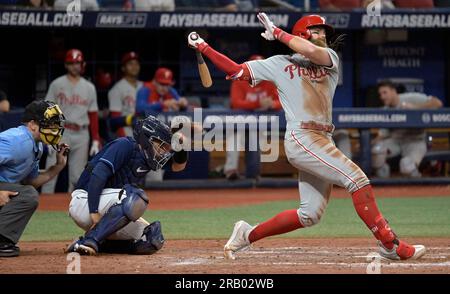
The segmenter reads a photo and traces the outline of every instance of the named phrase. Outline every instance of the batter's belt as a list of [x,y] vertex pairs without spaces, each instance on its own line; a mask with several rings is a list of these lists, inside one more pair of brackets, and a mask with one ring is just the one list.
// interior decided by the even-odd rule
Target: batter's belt
[[308,129],[312,130],[328,132],[329,133],[333,133],[335,126],[332,124],[323,124],[313,121],[303,121],[301,122],[300,123],[300,128],[303,129]]

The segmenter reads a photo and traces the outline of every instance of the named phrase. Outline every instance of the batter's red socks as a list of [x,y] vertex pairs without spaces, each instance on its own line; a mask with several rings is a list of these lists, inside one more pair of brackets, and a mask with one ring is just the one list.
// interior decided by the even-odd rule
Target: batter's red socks
[[381,241],[386,248],[391,249],[395,246],[393,242],[396,238],[395,234],[392,231],[387,222],[379,211],[376,203],[371,185],[367,185],[352,194],[352,198],[355,209],[359,216],[367,226],[372,232],[377,239]]
[[248,240],[252,243],[263,238],[275,235],[286,233],[304,227],[301,223],[296,209],[283,211],[272,218],[258,225],[253,229],[249,235]]

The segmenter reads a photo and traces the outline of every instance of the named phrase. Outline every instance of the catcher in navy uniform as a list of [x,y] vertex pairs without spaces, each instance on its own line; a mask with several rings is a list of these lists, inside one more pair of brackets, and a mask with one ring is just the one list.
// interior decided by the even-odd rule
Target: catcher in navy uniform
[[78,226],[86,231],[85,235],[71,244],[67,249],[68,252],[77,252],[83,255],[95,255],[100,252],[139,254],[152,254],[162,248],[164,241],[159,220],[148,224],[142,217],[150,200],[144,191],[137,186],[144,182],[146,173],[163,168],[167,164],[171,164],[172,171],[181,171],[185,168],[188,157],[187,151],[182,150],[175,152],[172,147],[172,137],[179,134],[178,129],[173,129],[153,116],[149,116],[136,122],[133,132],[133,137],[124,137],[116,139],[108,144],[89,162],[80,177],[73,193],[68,213]]

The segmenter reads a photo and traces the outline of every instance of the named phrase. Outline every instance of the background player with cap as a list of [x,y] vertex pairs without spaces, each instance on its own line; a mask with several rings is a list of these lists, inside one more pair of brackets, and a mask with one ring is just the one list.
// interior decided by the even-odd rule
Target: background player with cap
[[179,95],[177,91],[173,86],[175,82],[173,78],[173,73],[169,68],[161,67],[156,70],[152,81],[144,83],[144,86],[137,92],[137,98],[136,113],[143,114],[147,112],[154,112],[177,111],[184,110],[187,108],[188,104],[187,100]]
[[[69,190],[71,192],[88,159],[88,154],[91,156],[99,152],[101,147],[98,124],[98,112],[97,95],[95,87],[91,82],[82,77],[86,64],[82,52],[77,49],[72,49],[67,51],[65,58],[65,67],[68,73],[52,81],[50,85],[46,96],[46,100],[52,101],[58,104],[65,115],[66,119],[65,126],[66,130],[63,141],[71,146],[71,151],[68,161],[69,185]],[[57,177],[42,187],[42,193],[54,193]],[[54,153],[49,153],[46,163],[46,167],[53,165],[56,159]],[[90,149],[89,148],[89,130],[92,141]]]
[[114,85],[108,93],[108,97],[110,114],[111,118],[126,117],[125,122],[127,126],[118,129],[116,133],[119,137],[128,136],[132,136],[132,119],[135,113],[137,91],[142,87],[143,82],[138,79],[140,71],[139,55],[132,51],[124,54],[121,60],[121,68],[124,76]]
[[[172,130],[165,124],[153,116],[149,116],[137,122],[133,131],[133,137],[125,137],[119,138],[109,143],[90,161],[80,177],[72,196],[68,213],[78,226],[87,232],[84,236],[69,246],[68,251],[75,251],[81,254],[94,255],[102,251],[136,254],[152,254],[162,247],[164,240],[159,222],[149,223],[141,218],[147,207],[149,200],[145,192],[136,186],[142,183],[147,172],[159,170],[169,162],[173,171],[177,172],[183,170],[187,164],[188,154],[182,148],[182,137],[180,129],[184,127],[180,121],[175,119],[172,122]],[[172,149],[172,138],[175,132],[174,144],[176,151]]]
[[188,43],[210,59],[218,68],[226,73],[228,79],[246,80],[255,85],[264,80],[272,81],[277,87],[281,103],[285,112],[287,123],[285,138],[285,151],[290,163],[299,170],[300,209],[286,210],[268,220],[253,227],[244,221],[237,222],[230,238],[224,247],[225,258],[233,258],[236,252],[265,237],[286,233],[301,228],[309,227],[318,223],[328,203],[333,183],[345,188],[351,193],[354,207],[359,216],[371,231],[378,241],[380,255],[385,258],[394,260],[420,258],[425,252],[425,247],[421,245],[409,245],[396,236],[379,210],[375,201],[373,190],[367,177],[361,169],[336,148],[332,138],[333,127],[332,122],[332,101],[338,80],[339,57],[333,48],[342,39],[338,38],[331,42],[332,27],[325,23],[325,19],[318,15],[308,15],[298,20],[290,34],[275,26],[265,13],[259,13],[257,17],[266,30],[260,35],[268,41],[278,40],[294,51],[293,55],[278,55],[262,60],[257,60],[238,64],[216,51],[193,31],[188,37]]
[[[377,137],[373,139],[372,154],[372,165],[378,177],[386,178],[390,177],[390,167],[386,161],[390,158],[400,155],[399,170],[402,175],[408,177],[420,177],[421,175],[418,168],[427,151],[426,136],[424,129],[394,129],[396,130],[381,129]],[[412,92],[398,93],[395,84],[387,80],[383,81],[378,84],[378,94],[385,108],[406,109],[436,109],[442,107],[442,103],[438,98],[421,93]]]
[[[59,145],[64,129],[63,125],[64,117],[59,107],[52,102],[39,100],[33,102],[26,106],[22,121],[23,125],[0,132],[0,257],[11,257],[19,255],[19,249],[16,245],[20,238],[27,224],[38,205],[38,193],[36,189],[56,176],[65,167],[68,146],[64,144]],[[43,172],[39,172],[39,163],[43,150],[43,143],[51,146],[57,150],[56,163]]]

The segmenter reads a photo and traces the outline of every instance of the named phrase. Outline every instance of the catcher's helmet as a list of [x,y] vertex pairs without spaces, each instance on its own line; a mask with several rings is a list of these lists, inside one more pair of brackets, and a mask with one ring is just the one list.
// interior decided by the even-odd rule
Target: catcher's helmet
[[144,119],[137,121],[133,129],[133,136],[134,138],[140,146],[149,167],[153,170],[161,169],[173,155],[171,148],[171,144],[172,134],[170,128],[164,123],[153,116],[149,115]]
[[25,123],[33,120],[39,125],[39,129],[41,141],[46,144],[50,145],[56,149],[63,135],[64,131],[64,124],[65,118],[61,110],[58,105],[53,102],[49,101],[41,100],[37,100],[27,105],[22,120]]
[[66,52],[65,61],[65,63],[84,63],[84,58],[83,54],[80,50],[76,49],[71,49]]
[[335,32],[334,31],[333,27],[327,24],[326,23],[325,18],[319,15],[308,15],[299,19],[295,24],[292,29],[292,34],[296,36],[300,36],[300,37],[308,40],[312,37],[311,36],[310,28],[318,26],[323,27],[326,31],[327,37]]

